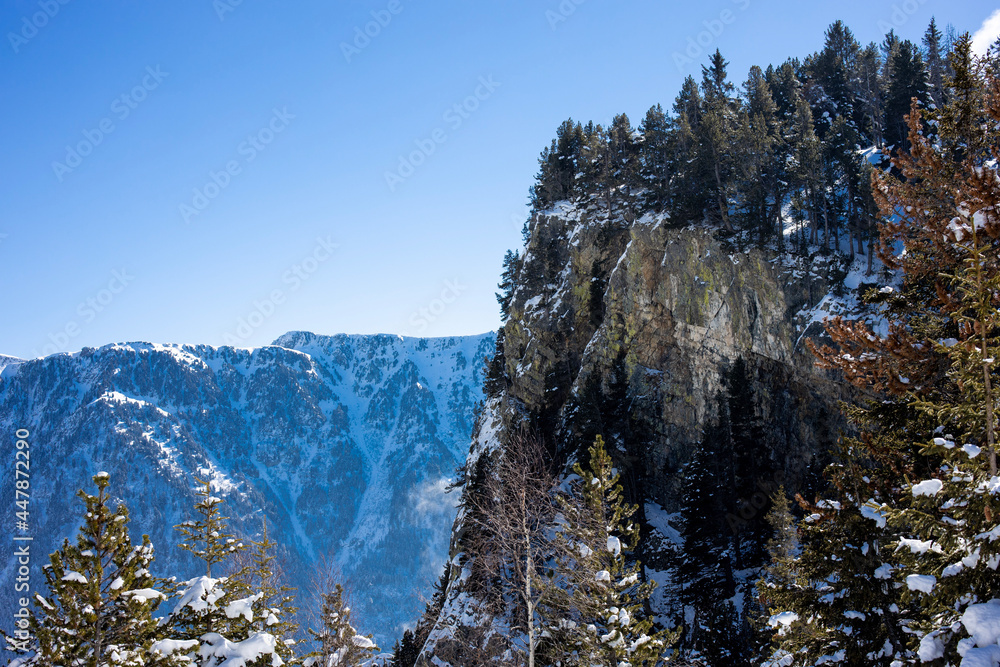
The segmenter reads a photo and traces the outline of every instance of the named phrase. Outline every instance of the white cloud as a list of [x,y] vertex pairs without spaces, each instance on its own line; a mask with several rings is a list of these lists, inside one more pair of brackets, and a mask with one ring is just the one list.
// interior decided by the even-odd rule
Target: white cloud
[[997,9],[987,18],[976,32],[972,36],[973,50],[976,54],[981,56],[986,54],[988,48],[1000,35],[1000,9]]

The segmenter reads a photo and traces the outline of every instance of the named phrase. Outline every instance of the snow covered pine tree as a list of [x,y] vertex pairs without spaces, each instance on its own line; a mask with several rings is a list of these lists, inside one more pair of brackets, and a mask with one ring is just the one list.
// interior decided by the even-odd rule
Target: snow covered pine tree
[[[911,391],[913,405],[939,424],[938,436],[926,442],[921,453],[930,465],[914,472],[921,476],[907,481],[908,498],[889,512],[890,520],[909,536],[898,540],[897,553],[902,563],[897,579],[904,584],[915,609],[921,610],[909,622],[918,660],[924,664],[1000,665],[1000,523],[1000,484],[996,456],[997,375],[994,361],[1000,353],[1000,184],[997,172],[1000,145],[996,134],[986,129],[1000,122],[1000,82],[993,78],[984,116],[970,128],[977,135],[952,154],[961,158],[953,161],[922,132],[919,110],[914,106],[910,116],[911,154],[895,160],[907,181],[884,181],[884,206],[904,211],[912,232],[905,245],[908,251],[918,244],[930,256],[949,256],[952,261],[943,263],[936,285],[937,301],[950,336],[933,343],[937,352],[950,360],[950,368],[941,383],[948,390],[927,396]],[[904,270],[916,260],[902,259]],[[987,150],[973,148],[983,141]]]
[[85,504],[84,523],[73,545],[67,538],[61,549],[50,555],[50,564],[43,567],[49,595],[36,594],[37,613],[33,611],[29,623],[35,641],[33,657],[11,663],[32,665],[149,666],[170,664],[150,649],[159,631],[153,613],[169,588],[167,582],[151,576],[148,569],[153,560],[153,548],[145,535],[141,545],[133,546],[128,533],[128,511],[122,503],[112,511],[108,473],[100,472],[92,478],[97,487],[97,495],[91,495],[81,490],[78,494]]
[[351,609],[344,600],[344,588],[337,582],[332,589],[323,593],[322,619],[323,627],[318,631],[310,629],[310,633],[318,644],[318,649],[307,656],[303,663],[304,667],[359,667],[379,652],[379,648],[372,639],[371,635],[366,636],[359,634],[350,622]]
[[[1000,328],[1000,184],[996,169],[1000,151],[996,130],[1000,115],[1000,87],[995,79],[976,79],[983,66],[970,56],[966,34],[950,53],[949,102],[940,111],[937,137],[924,134],[919,106],[913,104],[908,120],[910,152],[893,158],[898,174],[878,174],[873,189],[886,221],[881,227],[881,257],[888,266],[902,270],[902,289],[881,289],[888,321],[887,335],[878,335],[863,322],[828,321],[827,330],[838,347],[816,349],[824,366],[841,370],[848,380],[877,399],[851,413],[862,432],[833,471],[843,503],[826,502],[811,506],[815,527],[806,527],[803,554],[795,563],[801,593],[784,608],[771,606],[772,620],[784,627],[773,665],[812,665],[821,660],[861,664],[1000,665],[1000,577],[998,478],[996,462],[996,358]],[[986,100],[981,106],[967,102],[975,98]],[[871,651],[857,653],[865,642]]]
[[177,656],[199,667],[213,667],[224,664],[259,667],[283,665],[275,635],[255,627],[254,620],[259,613],[270,614],[268,610],[255,612],[264,596],[263,592],[252,593],[247,585],[241,581],[241,575],[212,577],[212,565],[226,565],[233,555],[245,549],[245,545],[227,532],[226,518],[220,512],[221,499],[212,495],[211,482],[198,480],[200,501],[194,506],[201,518],[180,524],[177,528],[186,539],[179,545],[206,563],[206,574],[185,582],[173,610],[166,618],[167,638],[156,642],[152,648],[166,656]]
[[614,471],[602,437],[598,436],[589,450],[590,460],[586,469],[578,463],[572,468],[579,478],[572,483],[573,495],[559,496],[563,520],[557,534],[557,556],[540,606],[546,621],[548,640],[541,650],[551,665],[567,665],[623,667],[664,664],[669,649],[679,633],[664,630],[654,631],[652,619],[645,617],[644,607],[655,583],[639,581],[641,564],[628,560],[629,550],[638,542],[638,526],[630,520],[637,508],[624,503],[618,474]]

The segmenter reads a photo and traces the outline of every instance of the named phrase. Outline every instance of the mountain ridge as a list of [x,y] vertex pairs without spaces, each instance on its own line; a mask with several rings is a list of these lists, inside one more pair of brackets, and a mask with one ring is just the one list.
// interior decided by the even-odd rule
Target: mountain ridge
[[[119,343],[22,362],[0,378],[0,430],[29,429],[33,452],[31,526],[37,548],[32,561],[32,591],[38,590],[44,557],[76,530],[79,508],[73,492],[91,486],[90,476],[102,469],[111,473],[112,492],[131,509],[133,536],[149,532],[158,555],[157,564],[163,576],[191,576],[193,563],[176,549],[172,526],[189,517],[194,496],[193,476],[207,477],[224,500],[235,531],[251,537],[260,534],[262,516],[267,518],[293,584],[307,594],[317,561],[335,563],[357,593],[358,621],[384,643],[399,634],[401,626],[417,615],[421,599],[446,559],[447,529],[454,514],[454,502],[442,492],[466,453],[482,379],[482,359],[494,349],[493,334],[425,339],[388,335],[323,335],[290,331],[271,345],[252,349],[202,345]],[[12,567],[9,549],[2,561],[7,575]],[[13,484],[0,495],[13,504]],[[11,543],[12,525],[1,530]]]

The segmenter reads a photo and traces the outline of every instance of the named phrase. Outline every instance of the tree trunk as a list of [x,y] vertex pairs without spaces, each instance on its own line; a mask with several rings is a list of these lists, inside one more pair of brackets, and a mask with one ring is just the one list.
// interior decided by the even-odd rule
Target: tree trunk
[[733,230],[728,214],[728,210],[724,196],[719,167],[719,161],[717,151],[713,148],[713,167],[717,190],[717,202],[722,222],[727,232],[732,232]]
[[798,210],[799,215],[798,242],[800,254],[803,254],[806,243],[805,238],[805,229],[806,219],[803,215],[804,211]]
[[777,238],[777,245],[779,252],[783,252],[785,247],[784,228],[781,212],[781,200],[780,193],[775,189],[772,194],[773,196],[773,210],[774,212],[773,219],[775,231]]
[[971,221],[974,249],[973,256],[976,275],[976,283],[979,315],[978,320],[982,342],[980,353],[983,359],[982,367],[984,380],[986,431],[986,437],[991,475],[995,477],[997,473],[997,465],[995,445],[994,411],[990,371],[991,360],[988,356],[988,335],[987,320],[991,305],[992,294],[984,284],[983,271],[981,259],[981,253],[975,221]]
[[533,618],[534,610],[532,585],[531,584],[533,573],[533,565],[531,555],[530,546],[528,546],[527,557],[527,567],[525,581],[525,591],[527,622],[528,646],[528,667],[534,667],[535,663],[535,647],[534,624]]
[[814,202],[810,201],[810,207],[808,212],[808,216],[810,228],[810,238],[809,245],[817,245],[818,237],[818,226],[816,223],[816,215]]
[[830,230],[827,203],[825,193],[823,197],[822,208],[824,227],[824,247],[828,250],[830,250]]

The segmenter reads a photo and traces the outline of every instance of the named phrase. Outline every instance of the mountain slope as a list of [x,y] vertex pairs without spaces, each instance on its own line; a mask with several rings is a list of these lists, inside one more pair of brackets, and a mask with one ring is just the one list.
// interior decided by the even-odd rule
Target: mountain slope
[[[78,526],[79,504],[73,495],[100,469],[111,473],[112,491],[129,505],[133,534],[149,533],[157,551],[157,572],[186,578],[196,573],[194,562],[177,550],[174,526],[191,513],[196,475],[212,480],[238,533],[259,536],[264,516],[271,524],[271,537],[282,545],[284,565],[304,604],[319,558],[339,568],[355,592],[356,619],[385,643],[419,612],[420,602],[445,562],[448,529],[454,516],[454,499],[442,493],[456,466],[466,454],[481,383],[482,358],[494,348],[493,335],[423,340],[393,336],[321,336],[298,332],[286,334],[269,347],[244,349],[129,343],[24,362],[0,378],[0,431],[13,435],[17,429],[29,429],[32,455],[31,485],[32,587],[38,591],[47,554]],[[5,485],[0,496],[12,507],[13,483]],[[12,523],[4,522],[4,545],[11,545]],[[13,577],[9,546],[2,574]],[[12,460],[13,437],[4,444]]]
[[14,357],[6,355],[0,355],[0,374],[2,374],[5,368],[10,367],[16,366],[24,362],[24,360]]

